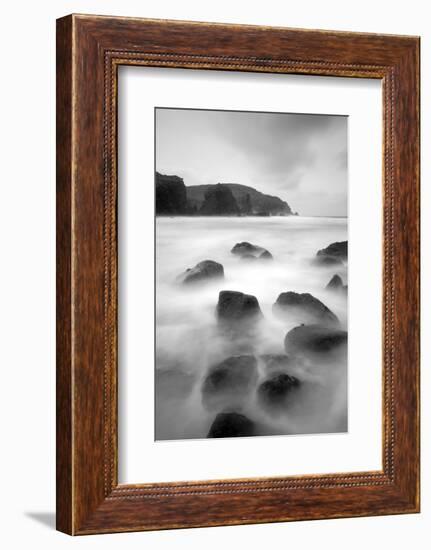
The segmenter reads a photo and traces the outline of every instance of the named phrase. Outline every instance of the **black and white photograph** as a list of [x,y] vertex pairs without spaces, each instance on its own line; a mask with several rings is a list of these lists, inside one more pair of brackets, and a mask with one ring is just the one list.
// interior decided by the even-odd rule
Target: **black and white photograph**
[[347,373],[348,265],[348,200],[347,138],[348,116],[331,115],[155,108],[156,171],[155,176],[156,291],[155,440],[164,440],[334,433],[348,431]]

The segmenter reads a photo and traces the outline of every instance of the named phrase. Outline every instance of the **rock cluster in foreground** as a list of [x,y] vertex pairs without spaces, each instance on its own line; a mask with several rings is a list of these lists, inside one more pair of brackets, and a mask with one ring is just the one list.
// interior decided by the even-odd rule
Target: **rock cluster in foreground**
[[[303,375],[297,375],[298,368],[304,365],[316,367],[320,364],[325,365],[347,359],[347,332],[339,328],[339,319],[324,303],[311,294],[288,291],[280,294],[273,306],[273,314],[282,319],[295,320],[300,324],[288,331],[284,340],[285,353],[264,354],[257,357],[248,351],[244,354],[232,355],[210,366],[201,383],[201,396],[203,407],[216,414],[207,434],[208,438],[249,436],[258,435],[259,430],[255,422],[244,413],[248,399],[255,400],[268,415],[290,413],[306,387],[310,390],[309,383],[301,379]],[[264,318],[256,296],[232,290],[221,290],[215,312],[219,328],[228,327],[228,331],[219,330],[224,338],[229,334],[240,340],[246,332],[254,338],[255,332],[248,330]],[[183,283],[208,281],[225,277],[223,265],[211,260],[204,260],[180,276]],[[347,260],[347,242],[331,243],[327,248],[318,251],[316,257],[326,265]],[[246,242],[240,242],[230,251],[241,258],[261,259],[262,255],[273,258],[269,251],[259,246]],[[193,385],[187,377],[176,377],[170,372],[165,372],[159,381],[170,389],[172,382],[184,387],[184,393]],[[335,274],[326,286],[326,290],[346,292],[347,288],[339,275]]]

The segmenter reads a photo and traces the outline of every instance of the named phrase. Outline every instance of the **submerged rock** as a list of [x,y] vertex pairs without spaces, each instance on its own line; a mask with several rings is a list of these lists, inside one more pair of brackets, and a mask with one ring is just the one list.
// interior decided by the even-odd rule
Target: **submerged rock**
[[348,241],[341,241],[332,243],[327,247],[318,251],[316,255],[315,262],[320,265],[332,265],[341,264],[345,261],[347,261],[348,255]]
[[318,354],[322,359],[324,354],[343,351],[347,348],[347,342],[348,336],[346,331],[318,324],[312,325],[303,325],[296,327],[287,333],[284,341],[286,353],[296,355],[302,356]]
[[258,377],[257,363],[256,358],[252,355],[231,356],[230,357],[210,368],[210,369],[202,384],[202,402],[209,408],[213,408],[216,406],[223,406],[241,403],[250,391],[255,387]]
[[230,291],[226,290],[219,293],[219,298],[216,310],[217,318],[220,324],[226,323],[230,324],[235,323],[249,322],[261,319],[263,316],[257,298],[254,296],[235,291]]
[[285,292],[280,294],[273,306],[273,311],[276,316],[281,317],[288,317],[292,315],[297,318],[300,322],[317,322],[334,325],[338,325],[339,321],[337,317],[328,307],[315,297],[308,293]]
[[228,412],[226,413],[218,413],[211,426],[207,436],[209,438],[236,437],[255,436],[255,423],[245,416],[245,415],[234,412]]
[[325,288],[327,290],[347,293],[347,286],[342,284],[344,283],[343,282],[341,278],[338,274],[335,274],[328,283]]
[[279,373],[261,383],[258,389],[258,398],[263,406],[276,408],[288,406],[292,396],[301,384],[297,378],[286,373]]
[[232,248],[231,253],[239,256],[243,258],[247,258],[251,259],[251,257],[258,259],[273,259],[272,254],[266,249],[262,247],[255,245],[248,242],[242,242],[238,243]]
[[210,260],[206,260],[198,263],[194,268],[188,269],[181,275],[179,279],[183,284],[187,284],[191,283],[224,278],[224,270],[223,265],[214,261]]

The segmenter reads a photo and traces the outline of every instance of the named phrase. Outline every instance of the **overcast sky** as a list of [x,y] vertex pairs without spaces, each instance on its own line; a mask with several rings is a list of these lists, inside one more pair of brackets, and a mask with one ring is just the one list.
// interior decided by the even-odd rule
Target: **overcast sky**
[[156,113],[156,170],[164,174],[174,174],[183,178],[186,185],[225,183],[238,183],[251,186],[264,193],[278,196],[289,203],[293,211],[297,211],[302,215],[347,216],[347,117],[324,115],[311,115],[168,109],[157,108]]

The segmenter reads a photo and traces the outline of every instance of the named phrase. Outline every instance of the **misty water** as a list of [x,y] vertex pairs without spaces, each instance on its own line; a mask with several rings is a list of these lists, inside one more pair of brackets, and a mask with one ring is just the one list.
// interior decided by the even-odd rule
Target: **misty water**
[[[340,319],[340,328],[347,330],[347,297],[345,293],[324,290],[334,273],[338,273],[347,285],[347,266],[315,266],[312,261],[317,251],[334,242],[347,240],[347,219],[292,217],[157,217],[156,225],[156,439],[205,438],[219,410],[206,406],[202,399],[202,384],[209,368],[230,356],[252,354],[257,358],[259,377],[256,387],[269,375],[260,357],[265,354],[283,354],[285,334],[299,323],[294,317],[281,319],[273,314],[272,307],[280,293],[288,291],[311,294],[323,302]],[[305,362],[291,367],[288,372],[301,381],[303,389],[289,410],[270,411],[261,406],[254,390],[246,396],[238,396],[237,403],[226,403],[225,411],[244,414],[258,425],[258,435],[282,435],[343,432],[347,430],[347,356],[343,354],[340,360]],[[264,317],[252,339],[245,342],[238,338],[227,338],[218,330],[215,310],[220,290],[234,290],[253,295],[257,298]],[[193,285],[181,285],[177,276],[204,260],[213,260],[224,265],[225,279]],[[231,253],[232,246],[244,240],[268,249],[274,257],[273,261],[246,261]]]

